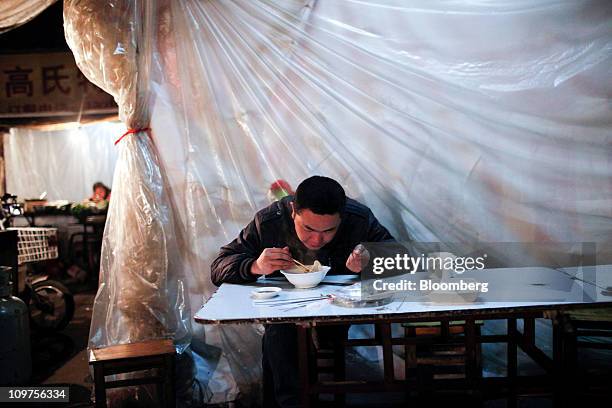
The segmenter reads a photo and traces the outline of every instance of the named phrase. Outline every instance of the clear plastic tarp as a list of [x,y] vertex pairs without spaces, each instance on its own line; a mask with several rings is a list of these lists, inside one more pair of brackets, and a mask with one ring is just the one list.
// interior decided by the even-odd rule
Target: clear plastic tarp
[[31,20],[58,0],[2,0],[0,3],[0,33],[13,29]]
[[80,202],[92,195],[92,185],[98,181],[110,186],[118,153],[113,145],[114,140],[125,131],[125,124],[109,122],[104,122],[60,130],[42,130],[34,128],[13,128],[3,138],[4,148],[7,192],[17,195],[21,199],[39,198],[45,191],[47,201],[66,200],[72,202]]
[[181,352],[190,344],[193,351],[194,395],[210,403],[253,398],[259,379],[260,336],[257,327],[204,327],[191,324],[191,315],[213,291],[209,266],[219,247],[233,239],[259,208],[267,204],[267,188],[275,179],[287,179],[294,187],[309,174],[324,174],[341,181],[349,195],[369,205],[380,220],[400,239],[449,242],[597,242],[597,262],[612,262],[612,127],[610,67],[612,63],[612,3],[605,1],[572,2],[551,0],[492,1],[382,1],[249,0],[223,1],[65,0],[65,34],[79,66],[87,78],[116,97],[123,122],[133,129],[152,128],[125,137],[117,146],[119,154],[104,245],[100,289],[96,299],[90,342],[91,347],[155,337],[174,336]]

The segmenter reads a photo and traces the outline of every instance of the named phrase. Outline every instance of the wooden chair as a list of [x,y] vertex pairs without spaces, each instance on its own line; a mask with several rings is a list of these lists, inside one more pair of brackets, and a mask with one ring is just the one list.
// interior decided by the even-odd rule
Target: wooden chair
[[83,227],[83,231],[72,233],[69,240],[69,257],[72,263],[81,263],[82,268],[86,270],[91,281],[96,280],[99,272],[101,249],[106,219],[106,214],[98,214],[79,217],[79,222]]
[[[345,344],[348,337],[348,325],[344,325],[346,329],[339,329],[337,333],[338,337],[328,338],[321,344],[315,339],[316,335],[313,336],[311,331],[312,344],[310,346],[312,355],[310,360],[311,364],[310,370],[312,382],[317,382],[320,376],[323,377],[331,376],[334,381],[342,381],[346,380]],[[345,406],[345,394],[334,394],[333,398],[334,406]],[[316,399],[313,399],[316,407],[321,402]]]
[[612,350],[612,308],[596,308],[594,309],[574,310],[566,313],[562,317],[561,349],[563,354],[563,370],[569,386],[578,387],[579,394],[592,396],[603,395],[608,397],[612,395],[609,385],[612,377],[612,369],[591,367],[579,363],[578,353],[580,349]]
[[[405,372],[406,378],[417,377],[422,386],[430,388],[434,379],[466,378],[465,343],[461,336],[465,331],[465,321],[437,321],[429,322],[404,323],[405,338],[419,340],[413,343],[405,345]],[[482,373],[480,344],[476,344],[476,373]],[[483,321],[476,321],[476,334],[479,335]]]
[[[345,351],[344,344],[338,342],[338,343],[314,350],[315,358],[313,359],[314,367],[311,368],[311,372],[314,373],[313,377],[311,381],[315,382],[319,380],[319,376],[331,375],[334,381],[346,381],[346,370]],[[334,394],[333,398],[334,406],[344,407],[346,399],[346,394]]]
[[[174,385],[175,371],[175,350],[172,340],[162,339],[113,346],[91,350],[88,363],[94,368],[95,402],[95,406],[99,408],[106,408],[106,389],[115,388],[146,384],[156,384],[158,393],[164,407],[175,407],[175,389]],[[105,377],[109,375],[127,373],[154,369],[158,370],[157,375],[148,375],[144,377],[107,381]]]

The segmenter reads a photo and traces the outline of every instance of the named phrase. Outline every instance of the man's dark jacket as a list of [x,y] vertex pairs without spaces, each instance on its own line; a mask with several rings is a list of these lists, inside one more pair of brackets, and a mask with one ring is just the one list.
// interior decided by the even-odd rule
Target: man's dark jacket
[[218,286],[225,282],[232,283],[243,283],[255,281],[258,277],[250,273],[251,266],[265,248],[281,248],[288,246],[294,258],[308,264],[318,260],[324,265],[331,266],[330,274],[347,274],[351,273],[345,266],[348,257],[356,245],[362,242],[373,242],[392,241],[393,237],[378,221],[369,208],[352,199],[348,199],[339,228],[333,240],[314,253],[308,251],[297,237],[291,215],[291,208],[290,203],[294,198],[289,196],[259,211],[251,222],[242,230],[237,238],[227,245],[222,247],[219,254],[211,265],[213,283]]

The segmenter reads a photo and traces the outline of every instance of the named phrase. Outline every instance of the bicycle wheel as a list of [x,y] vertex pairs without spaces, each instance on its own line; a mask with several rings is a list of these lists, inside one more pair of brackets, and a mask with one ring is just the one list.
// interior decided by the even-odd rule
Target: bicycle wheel
[[73,317],[75,305],[73,296],[67,288],[62,284],[56,281],[50,280],[46,280],[35,283],[31,286],[34,293],[29,299],[30,315],[32,326],[34,329],[42,331],[58,331],[64,329]]

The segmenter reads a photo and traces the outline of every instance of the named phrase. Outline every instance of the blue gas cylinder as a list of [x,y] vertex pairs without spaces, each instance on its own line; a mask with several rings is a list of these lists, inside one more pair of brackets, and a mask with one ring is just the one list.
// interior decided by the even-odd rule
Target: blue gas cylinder
[[10,284],[11,268],[0,266],[0,332],[2,336],[0,343],[0,386],[25,384],[30,379],[32,366],[31,357],[29,323],[29,315],[27,306],[22,300],[11,295]]

